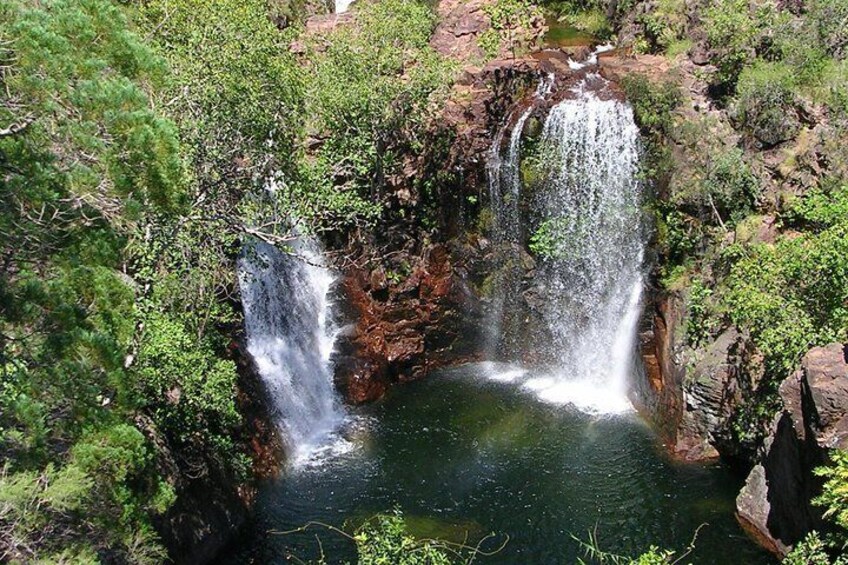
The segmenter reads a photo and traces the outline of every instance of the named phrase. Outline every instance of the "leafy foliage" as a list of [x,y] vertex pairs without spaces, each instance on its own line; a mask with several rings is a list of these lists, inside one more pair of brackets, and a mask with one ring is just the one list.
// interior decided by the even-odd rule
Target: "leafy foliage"
[[[0,276],[0,445],[5,461],[0,529],[13,537],[0,536],[3,559],[30,559],[57,553],[89,561],[97,550],[117,558],[153,562],[162,555],[148,522],[149,514],[162,511],[166,503],[149,510],[145,500],[156,498],[161,487],[144,437],[131,420],[137,401],[132,376],[123,362],[135,335],[134,307],[138,288],[126,274],[124,247],[129,236],[151,217],[182,213],[187,203],[185,169],[174,124],[153,109],[149,89],[161,81],[165,68],[161,59],[134,34],[122,10],[107,0],[56,1],[44,3],[6,1],[0,9],[0,42],[4,64],[0,104],[0,202],[3,267]],[[145,538],[145,549],[138,549],[133,540]]]
[[680,105],[682,98],[679,86],[672,81],[660,82],[654,82],[643,74],[632,74],[623,76],[621,83],[628,100],[632,106],[637,124],[648,135],[655,138],[668,134],[673,124],[673,112]]
[[534,46],[525,43],[527,31],[533,28],[534,23],[542,19],[541,9],[529,0],[497,0],[492,3],[484,5],[484,11],[490,17],[491,26],[479,39],[481,47],[489,58],[496,57],[504,46],[514,55]]
[[644,26],[646,35],[652,46],[659,51],[666,51],[684,38],[687,26],[686,4],[681,0],[660,0],[652,10],[641,15],[640,20]]
[[741,327],[750,328],[755,341],[765,356],[767,369],[774,378],[781,378],[794,368],[800,357],[809,347],[845,339],[848,331],[848,293],[848,244],[845,239],[848,226],[843,222],[821,232],[783,239],[774,246],[763,245],[756,248],[733,267],[724,296],[732,321]]
[[782,565],[844,565],[846,561],[842,556],[832,561],[828,551],[830,546],[824,541],[816,531],[809,533],[801,542],[796,544],[792,550],[782,561]]
[[800,125],[795,117],[795,70],[783,63],[767,63],[759,60],[756,64],[743,70],[739,78],[735,111],[745,131],[766,146],[771,146],[794,137]]
[[758,4],[754,10],[747,0],[713,0],[712,4],[703,13],[705,30],[709,43],[716,51],[715,64],[719,68],[713,83],[732,91],[738,77],[749,61],[753,59],[761,42],[763,30],[767,25],[769,18],[776,11],[771,3]]
[[283,188],[281,194],[297,201],[303,198],[306,205],[326,216],[340,208],[348,219],[374,220],[380,212],[387,184],[402,171],[401,155],[421,153],[426,142],[424,125],[430,109],[444,97],[454,72],[453,65],[434,51],[427,43],[435,23],[433,13],[423,4],[401,0],[389,0],[384,2],[368,2],[357,8],[353,25],[339,26],[326,36],[309,38],[310,68],[311,78],[306,95],[307,127],[311,135],[321,138],[322,142],[314,158],[304,163],[300,179]]
[[357,529],[353,537],[357,548],[359,565],[380,565],[384,564],[413,565],[449,565],[454,562],[438,540],[418,540],[408,533],[402,517],[399,513],[378,515]]
[[831,452],[829,465],[815,469],[817,475],[826,479],[820,496],[814,499],[814,503],[825,508],[824,517],[837,527],[835,531],[823,536],[814,531],[807,535],[805,539],[798,543],[782,562],[785,565],[845,565],[848,561],[845,551],[848,546],[848,452],[836,449]]
[[830,455],[831,465],[816,469],[816,474],[826,479],[822,489],[822,494],[814,500],[816,504],[825,508],[824,517],[829,519],[843,530],[843,533],[848,532],[848,452],[840,450],[833,450]]

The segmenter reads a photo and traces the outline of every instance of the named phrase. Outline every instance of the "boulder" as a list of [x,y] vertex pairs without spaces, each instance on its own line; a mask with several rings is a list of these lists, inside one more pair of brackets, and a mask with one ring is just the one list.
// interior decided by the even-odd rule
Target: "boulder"
[[745,486],[737,499],[737,516],[744,528],[765,547],[781,557],[810,531],[821,527],[821,511],[810,503],[821,489],[821,479],[813,474],[813,469],[826,463],[829,448],[848,448],[848,363],[844,344],[834,343],[827,346],[813,348],[803,358],[800,369],[781,383],[779,393],[783,407],[774,419],[760,459],[749,475]]
[[684,409],[674,451],[688,461],[719,457],[719,452],[716,445],[729,434],[729,424],[735,409],[743,397],[740,382],[746,340],[735,327],[730,327],[705,348],[703,355],[687,374],[683,386]]

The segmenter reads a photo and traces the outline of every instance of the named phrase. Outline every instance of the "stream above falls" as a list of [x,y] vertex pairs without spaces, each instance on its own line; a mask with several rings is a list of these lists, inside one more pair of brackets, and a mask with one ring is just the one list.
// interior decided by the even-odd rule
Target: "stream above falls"
[[683,464],[668,460],[654,432],[633,413],[601,417],[584,414],[568,406],[545,403],[508,380],[493,380],[490,364],[472,364],[443,372],[393,390],[379,403],[351,410],[353,420],[345,435],[354,448],[346,453],[304,464],[261,486],[254,517],[244,537],[220,563],[284,563],[290,553],[304,560],[318,557],[317,533],[330,564],[355,558],[353,544],[338,534],[317,527],[301,534],[268,534],[268,530],[286,531],[316,520],[348,529],[377,512],[398,508],[404,513],[413,534],[462,541],[466,535],[473,542],[490,532],[510,536],[506,547],[497,555],[476,561],[482,564],[572,564],[583,554],[571,535],[586,539],[588,530],[595,530],[604,550],[631,553],[646,550],[651,544],[682,550],[702,523],[694,553],[685,561],[700,564],[763,564],[775,562],[746,537],[734,518],[734,500],[741,480],[721,464]]

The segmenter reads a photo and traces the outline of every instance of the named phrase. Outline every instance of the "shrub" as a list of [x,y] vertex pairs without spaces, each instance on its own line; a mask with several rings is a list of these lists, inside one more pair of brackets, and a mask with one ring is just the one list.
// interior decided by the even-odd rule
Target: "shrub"
[[768,3],[757,13],[751,11],[748,0],[715,0],[703,11],[703,22],[709,44],[715,52],[714,63],[719,70],[713,80],[713,84],[726,91],[732,91],[739,74],[754,56],[761,37],[761,31],[764,21],[772,8]]
[[828,186],[828,183],[821,183],[824,185],[810,191],[804,198],[798,200],[792,208],[790,215],[795,223],[808,230],[819,231],[835,226],[848,218],[848,185],[842,185]]
[[497,55],[502,46],[506,46],[514,55],[533,46],[526,43],[526,33],[533,28],[535,22],[543,18],[541,10],[528,0],[497,0],[496,2],[484,5],[484,11],[489,16],[491,24],[490,32],[484,33],[480,39],[480,46],[488,56],[493,57]]
[[812,0],[807,17],[817,37],[819,43],[833,58],[842,59],[848,56],[848,4],[843,0]]
[[668,135],[673,123],[673,111],[680,105],[682,98],[679,86],[673,81],[655,82],[641,74],[628,74],[623,77],[621,83],[628,101],[633,108],[635,120],[641,129],[649,135],[656,136]]
[[734,323],[740,328],[749,329],[757,346],[764,354],[767,373],[774,379],[781,379],[794,369],[803,354],[812,346],[843,340],[848,336],[848,237],[848,227],[843,223],[818,233],[783,239],[774,246],[763,245],[753,248],[750,254],[733,266],[722,298]]
[[830,520],[842,529],[843,534],[848,534],[848,452],[836,449],[830,452],[831,464],[817,469],[815,474],[826,479],[822,489],[822,494],[814,500],[815,504],[825,508],[824,517]]
[[748,134],[766,147],[770,147],[794,137],[797,133],[800,126],[795,109],[795,70],[782,63],[771,63],[759,61],[754,65],[746,69],[741,73],[737,87],[738,95],[735,106],[736,117]]
[[372,218],[379,212],[388,180],[401,173],[401,154],[422,152],[427,141],[425,126],[434,106],[444,98],[455,69],[452,63],[435,52],[429,45],[429,37],[435,24],[433,12],[424,4],[401,0],[362,3],[354,12],[355,21],[318,38],[309,38],[311,59],[309,72],[313,73],[306,94],[306,112],[310,117],[309,128],[325,140],[313,160],[302,160],[299,178],[282,192],[303,200],[325,216],[333,216],[333,209],[325,210],[322,205],[333,204],[337,194],[339,203],[345,203],[337,217],[342,220],[361,215]]
[[180,445],[201,452],[208,451],[232,461],[238,457],[231,439],[232,430],[241,422],[234,401],[237,376],[234,363],[217,357],[208,340],[189,333],[179,319],[155,311],[147,316],[139,350],[140,363],[136,373],[142,398],[155,418],[160,429]]
[[809,534],[800,542],[796,544],[792,550],[781,562],[782,565],[845,565],[847,560],[843,557],[839,557],[832,561],[829,554],[830,546],[821,537],[817,532],[814,531]]
[[381,565],[385,564],[408,565],[450,565],[454,562],[439,542],[432,540],[419,540],[408,533],[401,513],[394,513],[376,516],[357,529],[353,536],[357,549],[359,565]]
[[781,565],[848,565],[848,555],[845,555],[845,550],[848,545],[848,452],[836,449],[830,452],[830,464],[816,469],[815,474],[825,479],[822,489],[822,494],[813,500],[814,504],[824,508],[824,518],[836,525],[837,529],[826,536],[821,536],[816,530],[810,533],[796,545],[783,561]]
[[676,44],[685,38],[687,23],[686,3],[682,0],[658,0],[651,10],[641,16],[640,21],[644,26],[646,35],[652,44],[657,50],[664,51],[670,50],[671,46]]
[[711,335],[712,329],[711,321],[714,319],[711,312],[710,299],[713,293],[712,289],[705,285],[703,279],[697,278],[691,282],[687,298],[687,309],[686,332],[687,340],[691,346],[696,347],[703,342]]
[[701,190],[699,196],[702,206],[712,208],[720,217],[715,219],[720,222],[730,219],[734,224],[752,210],[760,192],[759,180],[750,170],[743,158],[743,152],[739,149],[734,147],[720,153],[708,162],[706,173],[701,183]]

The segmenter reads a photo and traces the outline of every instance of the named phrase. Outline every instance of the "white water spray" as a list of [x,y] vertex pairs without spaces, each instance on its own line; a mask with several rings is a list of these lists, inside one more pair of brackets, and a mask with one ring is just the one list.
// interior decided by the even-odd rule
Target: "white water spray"
[[[495,381],[519,380],[522,387],[548,403],[569,404],[591,413],[619,413],[632,410],[628,397],[628,381],[635,368],[635,338],[641,304],[644,239],[640,212],[641,186],[638,179],[639,139],[630,106],[614,100],[602,100],[583,83],[575,92],[576,98],[564,100],[551,109],[542,131],[543,160],[548,164],[544,181],[538,188],[533,212],[537,223],[548,235],[547,255],[539,264],[534,290],[541,299],[538,309],[547,329],[548,343],[525,343],[525,348],[542,353],[547,365],[520,377],[512,366],[490,375]],[[503,163],[499,163],[497,181],[500,194],[516,194],[520,191],[519,156],[520,140],[511,140]],[[521,229],[513,230],[511,224],[520,222],[517,210],[499,205],[513,220],[501,220],[495,229],[506,229],[510,239]],[[512,135],[520,136],[521,118]],[[591,76],[593,85],[603,79]]]
[[321,266],[323,259],[317,243],[304,238],[294,244],[291,256],[266,243],[258,242],[248,247],[239,261],[239,276],[249,351],[266,388],[275,420],[283,435],[291,461],[296,465],[310,459],[338,443],[332,436],[344,420],[344,413],[333,385],[330,359],[336,332],[330,318],[332,307],[329,295],[334,278],[330,270]]

